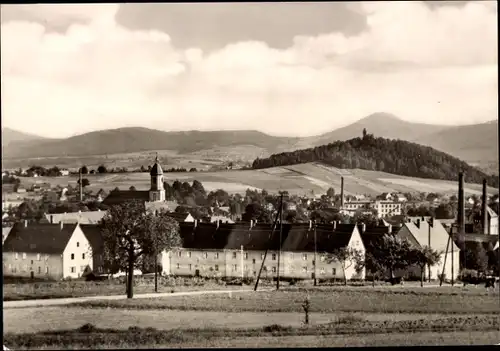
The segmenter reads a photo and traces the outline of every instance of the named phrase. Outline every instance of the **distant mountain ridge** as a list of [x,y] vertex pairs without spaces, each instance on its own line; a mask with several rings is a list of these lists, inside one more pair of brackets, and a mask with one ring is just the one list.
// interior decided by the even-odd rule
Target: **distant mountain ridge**
[[2,146],[4,158],[17,158],[81,156],[127,153],[155,150],[173,150],[182,153],[196,152],[218,148],[252,145],[266,150],[268,154],[290,151],[323,145],[338,141],[344,141],[360,136],[364,128],[377,137],[405,140],[432,147],[480,167],[488,165],[489,169],[498,169],[498,119],[486,123],[461,126],[434,125],[408,122],[388,113],[375,113],[347,126],[314,137],[277,137],[253,130],[229,131],[200,131],[168,132],[140,127],[133,127],[96,131],[63,139],[51,139],[40,137],[6,128],[2,130]]

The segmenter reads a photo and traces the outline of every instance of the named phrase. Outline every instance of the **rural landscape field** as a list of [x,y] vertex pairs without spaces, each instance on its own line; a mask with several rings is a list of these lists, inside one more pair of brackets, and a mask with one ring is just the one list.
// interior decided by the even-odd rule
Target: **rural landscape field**
[[[386,192],[433,192],[445,194],[455,194],[457,190],[457,182],[431,179],[414,178],[401,176],[380,172],[355,169],[339,169],[317,163],[311,163],[280,167],[258,170],[225,170],[209,172],[164,173],[164,180],[171,183],[176,180],[191,182],[198,179],[208,191],[223,189],[229,193],[243,193],[248,189],[264,189],[270,192],[287,191],[291,194],[311,196],[324,194],[329,187],[340,189],[341,175],[345,179],[345,194],[357,194],[376,195]],[[148,190],[150,186],[150,177],[148,172],[138,173],[90,174],[85,176],[91,184],[86,188],[95,192],[101,189],[108,191],[117,187],[126,191],[130,186],[134,186],[137,190]],[[29,186],[35,183],[49,182],[53,185],[67,186],[69,184],[73,186],[77,185],[78,176],[68,176],[66,177],[49,177],[23,178],[23,183]],[[465,191],[468,195],[481,194],[481,185],[466,183]],[[496,190],[489,188],[488,192],[492,193]]]

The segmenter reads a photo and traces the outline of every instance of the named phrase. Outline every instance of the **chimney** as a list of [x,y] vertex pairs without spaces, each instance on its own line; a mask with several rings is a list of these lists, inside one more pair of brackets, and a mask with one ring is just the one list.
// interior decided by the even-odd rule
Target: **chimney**
[[488,219],[487,208],[487,180],[483,178],[482,198],[482,216],[483,234],[490,234],[489,231]]
[[24,223],[24,224],[25,229],[28,225],[28,220],[25,220]]
[[457,220],[458,224],[458,230],[461,234],[465,233],[465,213],[464,192],[464,176],[463,172],[459,172],[459,179],[458,200],[458,216]]
[[50,223],[53,224],[53,215],[51,215],[50,218]]
[[344,206],[344,179],[345,178],[341,177],[341,208],[345,207]]

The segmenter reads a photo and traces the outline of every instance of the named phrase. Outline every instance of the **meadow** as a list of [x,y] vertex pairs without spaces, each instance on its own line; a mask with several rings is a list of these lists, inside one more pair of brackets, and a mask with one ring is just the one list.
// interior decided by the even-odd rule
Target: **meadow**
[[[324,194],[329,187],[340,189],[341,176],[344,176],[344,184],[345,194],[355,194],[378,195],[384,192],[437,192],[450,195],[456,193],[457,186],[456,182],[439,180],[404,177],[381,172],[362,170],[358,169],[350,170],[340,169],[315,163],[309,163],[290,166],[256,170],[226,170],[214,172],[205,171],[201,172],[171,173],[164,173],[165,180],[171,183],[176,180],[191,182],[195,179],[201,181],[207,191],[217,190],[221,188],[230,193],[244,193],[248,188],[257,189],[264,189],[270,192],[287,191],[292,194],[312,196]],[[117,187],[126,191],[130,186],[134,186],[137,190],[148,190],[150,186],[150,178],[148,172],[138,173],[90,174],[84,176],[90,181],[89,189],[95,192],[102,188],[108,191]],[[22,178],[22,183],[28,187],[34,183],[48,182],[53,185],[68,186],[66,185],[76,186],[78,176],[52,177]],[[481,184],[466,184],[464,190],[467,195],[481,194]],[[489,193],[497,192],[497,189],[489,188]]]

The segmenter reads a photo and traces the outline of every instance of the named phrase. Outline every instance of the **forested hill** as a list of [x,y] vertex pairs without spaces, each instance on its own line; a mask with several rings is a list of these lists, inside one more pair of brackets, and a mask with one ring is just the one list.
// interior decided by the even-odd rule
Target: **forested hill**
[[362,138],[356,138],[345,141],[339,141],[326,145],[272,155],[268,158],[256,159],[253,163],[253,168],[258,169],[312,162],[321,162],[339,168],[351,169],[355,168],[376,171],[380,171],[399,175],[415,177],[448,180],[457,180],[459,171],[464,172],[466,182],[473,183],[481,183],[485,177],[489,185],[498,188],[500,178],[485,173],[452,156],[429,147],[405,141],[380,138],[375,138],[370,133]]

